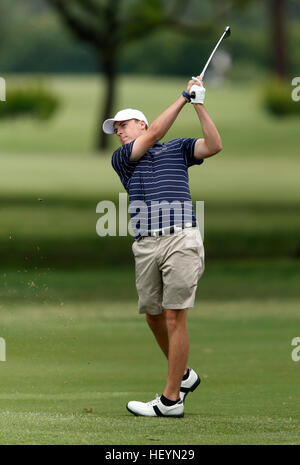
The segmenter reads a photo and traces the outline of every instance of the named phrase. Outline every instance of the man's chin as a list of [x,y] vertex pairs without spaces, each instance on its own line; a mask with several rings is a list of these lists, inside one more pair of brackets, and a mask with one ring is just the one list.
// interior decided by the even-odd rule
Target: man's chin
[[129,143],[133,140],[135,139],[133,139],[126,138],[122,140],[121,143],[123,145],[125,145]]

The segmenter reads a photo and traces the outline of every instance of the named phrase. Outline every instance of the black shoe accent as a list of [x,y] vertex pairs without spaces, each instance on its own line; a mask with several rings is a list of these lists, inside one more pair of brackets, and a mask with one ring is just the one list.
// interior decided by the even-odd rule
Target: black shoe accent
[[186,373],[185,374],[182,379],[183,381],[187,379],[188,379],[188,378],[190,374],[190,368],[188,368]]
[[[184,411],[182,414],[178,415],[165,415],[161,412],[157,406],[154,406],[153,408],[155,412],[158,417],[168,417],[179,418],[183,418],[184,416]],[[144,415],[140,415],[134,412],[129,408],[127,403],[126,407],[128,411],[132,414],[136,416],[142,416]]]
[[197,388],[201,381],[200,377],[198,376],[197,380],[195,382],[191,387],[190,389],[192,393],[196,388]]
[[190,388],[182,387],[180,387],[180,391],[186,393],[190,392]]
[[161,395],[160,399],[162,403],[166,406],[170,406],[174,405],[181,400],[180,399],[179,397],[176,401],[173,401],[167,398],[163,395]]
[[153,407],[153,408],[157,416],[161,417],[164,416],[163,414],[156,405],[154,406]]
[[183,418],[184,416],[184,411],[182,414],[176,415],[165,415],[161,412],[157,406],[153,406],[153,408],[154,410],[157,415],[157,416],[162,417],[166,417],[179,418]]
[[184,393],[184,395],[183,402],[184,402],[186,397],[189,392],[192,392],[197,388],[201,381],[200,377],[198,375],[198,377],[194,384],[189,388],[184,387],[180,387],[180,391]]

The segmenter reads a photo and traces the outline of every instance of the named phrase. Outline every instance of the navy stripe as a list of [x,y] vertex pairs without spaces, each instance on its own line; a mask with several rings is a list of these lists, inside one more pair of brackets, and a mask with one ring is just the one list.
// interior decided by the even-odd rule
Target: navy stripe
[[[162,222],[162,207],[154,207],[150,205],[152,201],[159,202],[165,201],[170,202],[179,201],[182,207],[182,219],[186,210],[185,201],[191,204],[192,221],[196,221],[191,201],[188,176],[188,168],[194,165],[199,165],[203,163],[203,159],[197,161],[194,156],[194,146],[197,139],[191,138],[178,138],[162,144],[157,143],[139,160],[134,162],[129,160],[134,142],[119,147],[114,153],[112,157],[112,166],[119,176],[122,183],[129,195],[129,200],[130,204],[134,201],[144,201],[147,205],[148,229],[151,229],[151,215],[152,221],[158,228]],[[170,226],[178,223],[178,211],[170,205]],[[137,215],[140,220],[145,219],[145,213],[135,208],[133,208],[130,214],[132,219]],[[136,239],[141,236],[138,230],[139,224],[136,224],[136,229],[133,224]],[[153,220],[157,218],[155,222]]]

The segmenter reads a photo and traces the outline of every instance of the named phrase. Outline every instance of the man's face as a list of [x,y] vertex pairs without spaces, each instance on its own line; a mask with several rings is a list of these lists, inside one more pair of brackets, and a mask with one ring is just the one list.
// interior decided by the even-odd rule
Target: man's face
[[121,121],[116,121],[114,124],[114,129],[117,136],[122,145],[127,144],[134,140],[142,134],[146,129],[146,125],[144,121],[135,120],[134,118],[129,120]]

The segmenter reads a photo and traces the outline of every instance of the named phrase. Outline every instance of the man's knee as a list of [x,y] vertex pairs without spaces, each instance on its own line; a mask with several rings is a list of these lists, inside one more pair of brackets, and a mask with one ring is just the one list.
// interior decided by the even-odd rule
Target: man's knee
[[152,330],[154,330],[159,327],[163,324],[165,324],[165,317],[164,313],[159,314],[157,315],[153,315],[146,313],[146,320],[149,326]]
[[166,324],[169,331],[175,330],[182,327],[186,325],[186,321],[187,309],[177,310],[169,310],[169,309],[164,311],[165,314]]

